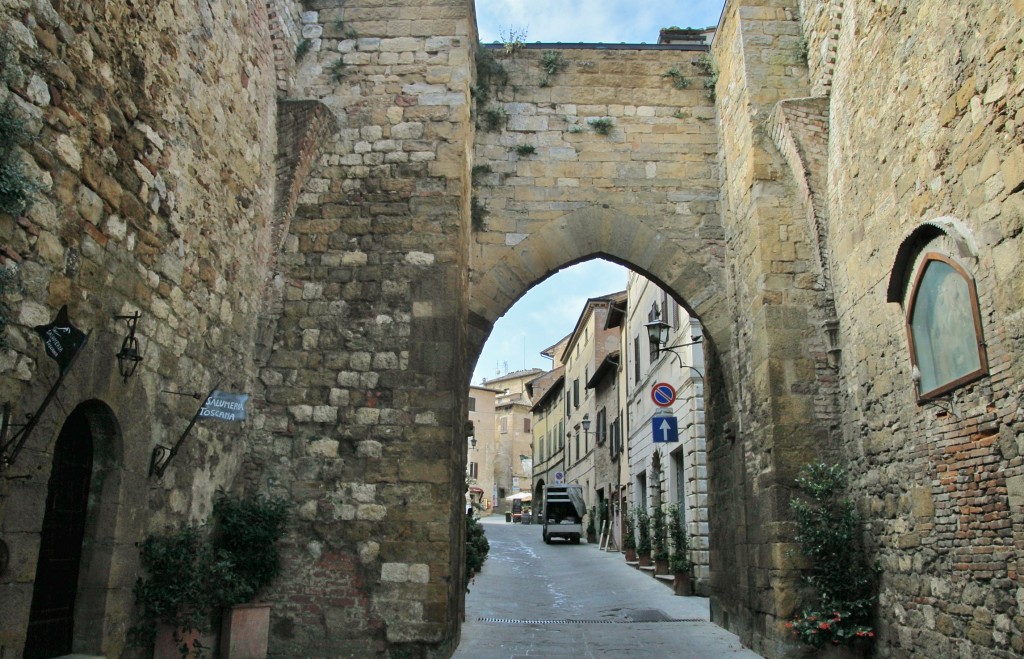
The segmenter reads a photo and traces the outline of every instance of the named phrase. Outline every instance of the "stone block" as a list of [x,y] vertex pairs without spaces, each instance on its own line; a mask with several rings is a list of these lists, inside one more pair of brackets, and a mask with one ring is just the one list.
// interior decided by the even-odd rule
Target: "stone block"
[[912,506],[912,511],[915,517],[922,519],[931,519],[935,511],[935,507],[931,487],[926,486],[924,487],[915,487],[911,490]]
[[1019,191],[1024,185],[1024,145],[1016,145],[1007,156],[1002,165],[1001,169],[1004,187],[1009,192]]

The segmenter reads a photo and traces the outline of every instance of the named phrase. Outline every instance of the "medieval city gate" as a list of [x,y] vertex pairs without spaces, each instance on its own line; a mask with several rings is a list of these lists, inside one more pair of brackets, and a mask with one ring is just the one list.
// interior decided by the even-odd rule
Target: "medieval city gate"
[[[624,264],[662,284],[703,324],[707,340],[712,513],[731,523],[712,526],[714,618],[769,655],[777,653],[777,620],[791,613],[794,572],[786,570],[788,484],[806,458],[827,451],[833,384],[822,323],[832,317],[814,227],[787,164],[754,117],[747,87],[722,85],[735,77],[747,84],[793,70],[787,85],[757,90],[759,104],[797,92],[802,81],[795,25],[787,13],[766,12],[753,29],[782,30],[783,62],[763,71],[758,62],[722,60],[711,66],[706,47],[534,48],[478,53],[467,3],[451,1],[407,10],[433,22],[429,35],[364,40],[333,34],[342,9],[327,7],[307,18],[328,45],[299,66],[296,87],[319,100],[280,104],[279,149],[289,156],[277,185],[277,219],[281,241],[266,332],[266,436],[249,457],[259,480],[286,485],[300,515],[295,547],[279,596],[275,642],[281,652],[359,653],[370,637],[382,645],[452,647],[462,604],[462,484],[465,465],[464,419],[469,373],[494,321],[533,285],[567,265],[599,255]],[[502,83],[465,75],[475,58],[477,70],[499,63],[509,77]],[[541,64],[547,53],[558,52],[564,64],[549,74]],[[330,71],[352,64],[351,79],[330,82]],[[715,89],[738,89],[738,98],[715,99]],[[346,22],[372,10],[349,4]],[[744,34],[725,32],[722,53]]]
[[[89,400],[92,438],[109,449],[106,484],[96,523],[95,569],[88,585],[88,650],[119,655],[131,614],[138,540],[171,524],[205,519],[217,487],[287,496],[295,503],[285,573],[275,587],[272,653],[282,656],[345,656],[388,651],[443,652],[456,642],[462,606],[462,492],[467,383],[472,364],[493,322],[534,284],[564,266],[599,254],[628,265],[666,286],[704,325],[707,335],[711,514],[731,523],[712,525],[713,617],[765,655],[785,652],[779,623],[795,606],[786,505],[797,466],[833,450],[837,353],[827,331],[836,326],[821,227],[829,104],[811,86],[800,36],[814,36],[818,80],[830,78],[834,2],[812,13],[813,27],[801,29],[797,0],[729,0],[708,62],[701,48],[525,48],[497,59],[510,76],[483,100],[472,4],[469,0],[270,2],[133,5],[113,1],[86,6],[19,3],[11,12],[27,86],[16,94],[44,146],[29,154],[54,186],[23,219],[4,223],[5,258],[25,259],[26,296],[17,316],[18,337],[4,391],[23,410],[44,391],[26,328],[45,323],[63,302],[96,337],[68,384],[67,413]],[[205,388],[225,378],[252,393],[253,421],[244,429],[202,429],[161,479],[147,476],[150,451],[179,433],[186,406],[175,394]],[[3,520],[30,568],[42,523],[39,479],[47,475],[62,422],[49,417],[5,486]],[[139,377],[127,383],[110,373],[118,315],[138,309],[148,353]],[[23,647],[33,583],[28,569],[6,576],[0,607],[25,613],[1,630],[3,643]],[[546,70],[547,51],[560,53],[565,65]]]
[[[707,64],[694,49],[526,48],[500,59],[511,84],[483,84],[471,0],[285,0],[52,2],[12,0],[1,4],[0,104],[7,132],[0,164],[38,186],[31,208],[7,205],[0,214],[0,410],[17,424],[40,405],[55,378],[32,328],[48,324],[63,305],[92,338],[19,456],[4,465],[0,490],[0,626],[0,655],[24,652],[56,443],[67,418],[83,413],[93,444],[90,490],[72,642],[87,653],[121,657],[135,612],[131,586],[140,574],[136,542],[174,526],[206,521],[217,489],[286,496],[294,503],[284,575],[273,589],[272,655],[442,654],[457,641],[462,602],[462,492],[466,388],[473,361],[493,321],[535,282],[573,261],[602,254],[638,269],[666,286],[703,321],[714,356],[708,379],[713,616],[763,655],[789,652],[782,621],[798,604],[787,505],[795,469],[814,458],[849,464],[850,493],[865,513],[864,539],[880,565],[878,652],[1007,657],[1023,653],[1020,589],[1024,480],[1022,392],[1024,174],[1022,52],[1024,1],[727,0]],[[923,249],[954,264],[973,298],[973,347],[989,367],[921,396],[905,327]],[[196,410],[188,395],[219,383],[251,393],[251,419],[245,425],[200,427],[162,475],[147,472],[154,449],[173,443]],[[133,379],[120,378],[114,356],[134,311],[145,357]]]

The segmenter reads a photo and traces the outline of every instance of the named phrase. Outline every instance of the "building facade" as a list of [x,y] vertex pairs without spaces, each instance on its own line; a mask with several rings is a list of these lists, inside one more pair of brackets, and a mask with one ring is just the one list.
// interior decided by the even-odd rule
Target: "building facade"
[[[584,498],[588,508],[586,524],[595,524],[595,533],[602,501],[609,496],[607,482],[599,481],[596,452],[598,440],[598,401],[593,389],[587,387],[591,377],[609,354],[617,351],[619,341],[617,328],[606,328],[605,321],[612,303],[623,299],[624,293],[588,299],[562,353],[561,359],[565,366],[565,448],[566,482],[583,486]],[[602,475],[607,480],[609,475],[606,469]]]
[[531,409],[533,421],[533,509],[539,512],[543,498],[543,492],[546,485],[563,483],[565,476],[564,451],[564,367],[559,366],[528,383],[528,392],[532,400],[536,401]]
[[[627,290],[629,306],[624,334],[631,349],[626,360],[627,403],[628,409],[627,447],[632,505],[649,513],[656,507],[677,506],[687,533],[697,592],[707,594],[709,587],[707,469],[703,387],[704,367],[700,325],[662,289],[642,276],[630,272]],[[666,338],[660,350],[649,341],[647,325],[660,321],[668,326]],[[655,394],[654,388],[667,385],[674,400]],[[671,437],[665,425],[665,417],[671,417],[676,432]]]
[[499,390],[483,386],[471,385],[469,392],[468,407],[468,416],[471,429],[467,427],[467,455],[466,476],[472,502],[481,515],[486,515],[492,512],[495,505],[494,493],[496,489],[493,466],[497,458],[499,445],[496,439],[496,414],[495,403]]
[[533,405],[527,390],[527,383],[543,373],[540,369],[528,369],[514,372],[484,381],[484,387],[496,389],[494,427],[495,449],[493,462],[483,467],[490,470],[493,486],[488,494],[494,502],[493,511],[502,514],[511,511],[512,504],[507,498],[521,492],[532,493],[533,453],[533,435],[532,430],[533,418],[530,412]]

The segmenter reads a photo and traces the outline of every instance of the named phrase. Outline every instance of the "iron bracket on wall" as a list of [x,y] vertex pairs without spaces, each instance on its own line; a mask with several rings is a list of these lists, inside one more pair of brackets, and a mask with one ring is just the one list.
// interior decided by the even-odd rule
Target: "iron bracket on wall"
[[[188,425],[173,447],[169,448],[162,445],[157,445],[153,450],[151,457],[149,472],[149,476],[162,477],[170,462],[179,451],[192,429],[200,418],[200,415],[208,400],[218,388],[220,383],[218,382],[209,392],[193,416]],[[167,392],[170,393],[179,393],[177,392]]]
[[59,375],[35,413],[27,413],[27,422],[7,441],[7,434],[11,426],[8,420],[9,412],[5,409],[3,428],[0,432],[0,473],[14,463],[40,419],[56,395],[66,376],[70,372],[86,344],[91,332],[85,334],[85,338],[67,364],[65,368],[59,369]]

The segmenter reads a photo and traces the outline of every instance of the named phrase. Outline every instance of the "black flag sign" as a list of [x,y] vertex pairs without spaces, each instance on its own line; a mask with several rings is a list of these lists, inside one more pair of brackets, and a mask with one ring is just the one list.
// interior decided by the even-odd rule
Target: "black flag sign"
[[62,374],[74,357],[87,340],[87,335],[73,325],[69,319],[67,305],[63,305],[56,317],[51,323],[34,327],[34,331],[42,337],[46,353],[57,362]]

